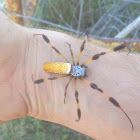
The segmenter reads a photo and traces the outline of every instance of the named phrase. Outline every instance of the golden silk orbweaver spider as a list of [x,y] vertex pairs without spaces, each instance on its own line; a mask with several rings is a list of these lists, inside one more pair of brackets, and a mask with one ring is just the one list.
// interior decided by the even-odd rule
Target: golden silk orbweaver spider
[[80,66],[79,67],[79,63],[81,56],[81,55],[84,49],[84,47],[86,43],[89,32],[89,29],[87,29],[85,33],[85,37],[80,49],[80,51],[77,63],[76,65],[75,63],[72,50],[70,44],[66,42],[69,46],[70,51],[73,62],[73,65],[61,54],[59,50],[54,47],[51,43],[49,39],[46,35],[42,34],[33,34],[36,35],[41,35],[45,42],[49,44],[49,46],[53,48],[61,57],[67,61],[67,63],[59,62],[47,62],[43,64],[43,68],[46,72],[60,74],[63,76],[49,78],[45,79],[43,79],[33,80],[33,76],[32,75],[32,79],[34,83],[34,84],[38,84],[43,82],[47,80],[55,80],[61,78],[63,78],[67,76],[71,76],[69,81],[68,82],[65,87],[64,100],[64,104],[65,102],[65,101],[67,93],[67,89],[69,85],[73,78],[74,78],[75,82],[75,96],[77,104],[77,113],[78,119],[75,121],[79,121],[81,117],[81,112],[79,104],[78,94],[77,87],[77,79],[79,79],[88,85],[92,88],[96,90],[97,90],[109,100],[112,104],[120,109],[125,115],[129,121],[131,125],[133,131],[133,124],[131,120],[124,110],[122,108],[118,102],[117,100],[112,97],[111,97],[107,94],[94,83],[91,83],[83,78],[87,77],[86,76],[86,71],[87,67],[85,65],[94,60],[100,59],[99,58],[99,57],[112,52],[124,49],[127,46],[124,44],[120,45],[111,50],[106,52],[102,52],[98,54],[93,55],[93,57],[85,62]]

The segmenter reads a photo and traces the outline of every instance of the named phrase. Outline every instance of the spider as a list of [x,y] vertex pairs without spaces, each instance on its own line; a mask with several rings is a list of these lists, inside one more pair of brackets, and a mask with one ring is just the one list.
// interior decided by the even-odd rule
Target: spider
[[56,51],[61,57],[67,61],[67,63],[61,62],[47,62],[43,64],[43,68],[46,72],[59,74],[63,75],[58,77],[54,77],[43,79],[33,80],[33,76],[32,74],[32,79],[34,83],[35,84],[39,84],[45,81],[50,80],[55,80],[61,78],[63,78],[67,76],[71,76],[68,82],[65,87],[64,100],[64,105],[67,93],[67,89],[69,85],[73,78],[74,78],[75,82],[75,96],[77,104],[77,113],[78,119],[74,120],[78,122],[80,120],[81,116],[81,110],[80,110],[78,94],[77,87],[77,79],[79,79],[89,86],[95,90],[97,90],[109,100],[112,104],[120,109],[125,115],[129,121],[133,131],[133,124],[130,118],[129,117],[120,105],[117,100],[107,94],[100,88],[94,83],[90,83],[89,81],[85,80],[86,75],[86,71],[87,67],[85,65],[94,60],[100,59],[99,58],[99,57],[106,54],[124,49],[127,46],[124,44],[120,45],[111,50],[106,52],[102,52],[98,54],[93,55],[93,57],[85,62],[80,66],[79,67],[79,63],[81,56],[81,55],[84,49],[85,44],[86,44],[89,33],[89,29],[88,28],[85,32],[85,37],[80,49],[80,51],[77,63],[76,65],[74,60],[73,53],[73,52],[70,44],[66,42],[68,44],[70,51],[73,63],[73,65],[61,54],[59,50],[52,45],[49,39],[46,35],[42,34],[33,34],[36,35],[41,35],[45,42],[49,44],[50,47]]

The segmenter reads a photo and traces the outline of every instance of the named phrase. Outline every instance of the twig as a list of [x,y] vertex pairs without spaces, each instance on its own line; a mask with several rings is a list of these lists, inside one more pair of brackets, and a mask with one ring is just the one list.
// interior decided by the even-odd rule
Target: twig
[[79,15],[78,28],[77,29],[79,33],[80,30],[81,22],[83,9],[84,1],[85,0],[81,0],[80,3],[80,11]]

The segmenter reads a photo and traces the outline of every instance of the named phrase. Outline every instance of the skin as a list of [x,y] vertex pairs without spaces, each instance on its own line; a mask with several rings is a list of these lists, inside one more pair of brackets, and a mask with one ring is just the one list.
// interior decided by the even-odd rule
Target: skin
[[[46,73],[42,68],[43,63],[48,62],[66,62],[43,40],[41,36],[33,36],[33,34],[40,33],[46,34],[54,46],[72,63],[68,45],[64,42],[69,42],[72,46],[75,60],[77,60],[79,52],[83,39],[78,39],[66,34],[53,31],[33,29],[22,27],[12,22],[7,16],[0,12],[0,122],[1,124],[9,120],[30,116],[35,118],[60,124],[68,127],[98,140],[125,140],[123,139],[132,140],[136,140],[140,139],[140,107],[139,109],[140,95],[139,93],[140,89],[140,58],[139,54],[134,54],[126,55],[126,52],[114,52],[101,57],[97,60],[88,64],[87,74],[88,76],[86,79],[98,85],[103,91],[117,100],[132,120],[134,127],[134,131],[131,130],[131,126],[128,120],[122,112],[108,101],[107,98],[97,91],[92,89],[80,80],[77,83],[79,95],[80,106],[82,114],[80,122],[74,122],[77,117],[77,113],[76,111],[77,107],[74,92],[74,80],[71,82],[67,94],[66,103],[64,106],[64,92],[65,86],[70,77],[59,79],[52,81],[47,81],[41,84],[36,85],[32,82],[31,75],[34,74],[34,79],[46,78],[50,77],[59,76],[54,74]],[[95,45],[89,41],[86,45],[81,58],[80,64],[90,58],[95,54],[104,51],[108,51],[108,50]]]

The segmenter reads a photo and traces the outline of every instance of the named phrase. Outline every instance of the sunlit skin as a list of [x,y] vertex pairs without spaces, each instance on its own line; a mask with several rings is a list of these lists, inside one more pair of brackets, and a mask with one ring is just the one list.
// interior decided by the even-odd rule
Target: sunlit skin
[[[139,107],[140,97],[139,93],[140,89],[139,82],[140,84],[140,58],[139,54],[132,54],[128,55],[124,52],[115,52],[108,54],[96,61],[90,62],[88,66],[87,75],[88,75],[87,80],[96,83],[101,88],[110,96],[113,96],[121,105],[133,122],[134,126],[134,131],[131,130],[131,126],[123,113],[109,102],[97,91],[92,89],[81,81],[77,82],[77,87],[79,94],[80,105],[82,112],[81,120],[77,123],[75,122],[76,110],[77,107],[74,94],[74,90],[75,86],[74,82],[71,82],[67,90],[67,96],[65,106],[64,103],[64,92],[66,84],[69,81],[70,77],[61,78],[54,81],[46,81],[39,85],[35,85],[32,81],[31,76],[33,73],[36,80],[42,77],[47,78],[55,76],[42,70],[42,65],[46,62],[64,62],[63,58],[58,55],[52,48],[47,45],[41,37],[34,37],[33,34],[44,34],[48,36],[54,46],[61,51],[64,56],[72,63],[72,61],[68,46],[65,42],[70,43],[76,60],[78,59],[79,51],[79,47],[81,44],[83,39],[78,39],[68,35],[54,31],[31,29],[25,28],[17,25],[11,21],[0,11],[0,117],[1,123],[14,119],[29,116],[39,119],[56,123],[63,125],[96,139],[100,140],[104,139],[105,140],[140,140],[140,111]],[[94,54],[110,50],[105,49],[88,42],[81,56],[80,64],[91,58]]]
[[[73,62],[73,65],[71,64],[69,62],[62,54],[57,48],[52,45],[49,39],[46,35],[42,34],[34,34],[34,36],[38,35],[42,36],[42,37],[46,43],[48,43],[51,48],[65,60],[69,63],[60,62],[47,62],[43,64],[43,68],[46,72],[58,74],[62,74],[65,76],[54,77],[50,77],[52,78],[34,80],[32,74],[32,79],[35,84],[39,84],[44,82],[47,80],[55,80],[66,77],[67,76],[75,77],[75,96],[77,104],[77,111],[78,119],[76,120],[77,122],[80,120],[81,116],[81,110],[79,104],[79,95],[77,87],[77,78],[78,78],[85,83],[93,88],[93,89],[98,91],[108,99],[112,104],[120,109],[125,115],[129,121],[133,131],[134,127],[132,121],[130,118],[120,105],[118,101],[112,97],[111,97],[107,94],[100,88],[94,83],[90,83],[90,82],[83,79],[83,78],[87,77],[86,72],[86,70],[87,66],[84,66],[90,62],[99,59],[101,55],[102,56],[109,53],[118,51],[123,49],[126,48],[127,45],[124,44],[114,47],[113,50],[103,52],[93,55],[93,57],[85,62],[80,66],[79,65],[80,59],[86,43],[87,42],[87,38],[90,31],[88,28],[85,33],[85,37],[83,42],[80,48],[80,52],[78,58],[77,65],[75,65],[75,63],[73,53],[71,47],[72,46],[68,43],[70,50]],[[71,80],[70,78],[65,88],[64,101],[65,104],[66,94],[67,96],[67,91],[66,91]]]

